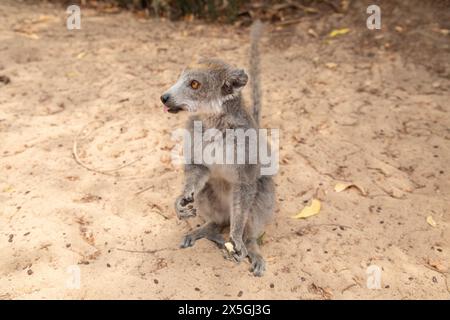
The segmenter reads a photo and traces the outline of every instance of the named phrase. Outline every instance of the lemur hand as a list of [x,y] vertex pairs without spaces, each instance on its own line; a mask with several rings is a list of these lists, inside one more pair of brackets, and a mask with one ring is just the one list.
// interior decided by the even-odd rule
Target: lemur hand
[[196,210],[193,205],[194,201],[194,192],[192,191],[188,191],[190,192],[186,192],[178,197],[175,202],[175,208],[177,215],[179,219],[185,219],[196,216]]

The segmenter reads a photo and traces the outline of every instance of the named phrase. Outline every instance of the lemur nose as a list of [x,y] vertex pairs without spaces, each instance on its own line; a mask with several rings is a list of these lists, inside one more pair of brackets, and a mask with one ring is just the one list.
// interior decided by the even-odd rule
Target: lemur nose
[[170,96],[170,95],[166,93],[167,94],[163,94],[160,98],[163,104],[164,102],[164,104],[169,100]]

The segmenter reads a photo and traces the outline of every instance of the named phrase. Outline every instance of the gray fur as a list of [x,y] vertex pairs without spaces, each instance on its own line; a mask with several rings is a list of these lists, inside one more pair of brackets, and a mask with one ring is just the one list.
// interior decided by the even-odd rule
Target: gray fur
[[[191,246],[200,238],[210,239],[221,247],[225,244],[221,233],[225,227],[230,227],[230,241],[234,244],[235,253],[234,258],[239,262],[248,256],[252,264],[252,272],[257,276],[261,276],[265,269],[265,262],[259,251],[257,240],[264,232],[264,228],[273,216],[275,203],[274,184],[271,176],[260,176],[260,163],[252,164],[185,164],[185,180],[183,192],[175,201],[175,207],[178,217],[182,219],[194,216],[198,213],[208,221],[205,225],[187,234],[181,244],[182,248]],[[214,128],[225,134],[226,129],[258,129],[258,120],[252,116],[259,117],[259,110],[253,111],[253,116],[246,110],[241,94],[242,88],[246,85],[248,77],[242,69],[237,69],[217,59],[203,59],[197,64],[185,69],[176,84],[163,95],[162,99],[169,112],[175,113],[184,110],[193,112],[186,126],[193,137],[194,121],[201,121],[203,132],[210,128]],[[200,87],[195,90],[190,86],[192,79],[200,82]],[[260,108],[259,97],[254,97],[258,104],[254,107]],[[259,88],[259,84],[254,83],[253,87]],[[251,55],[251,59],[260,59]],[[252,38],[252,42],[257,41],[257,38]],[[251,70],[258,70],[254,65]]]
[[260,64],[259,41],[258,40],[261,36],[263,29],[263,24],[258,20],[254,22],[251,28],[251,37],[250,56],[252,57],[250,60],[250,74],[252,87],[251,88],[251,93],[253,105],[253,117],[259,126],[262,95],[260,84],[260,72],[259,68]]

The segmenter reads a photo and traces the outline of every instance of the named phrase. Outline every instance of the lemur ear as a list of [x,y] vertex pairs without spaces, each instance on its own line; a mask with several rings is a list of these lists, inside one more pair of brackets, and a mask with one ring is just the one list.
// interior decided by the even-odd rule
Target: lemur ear
[[227,77],[222,88],[224,94],[232,94],[238,92],[247,84],[248,80],[248,76],[243,69],[234,69],[228,73]]

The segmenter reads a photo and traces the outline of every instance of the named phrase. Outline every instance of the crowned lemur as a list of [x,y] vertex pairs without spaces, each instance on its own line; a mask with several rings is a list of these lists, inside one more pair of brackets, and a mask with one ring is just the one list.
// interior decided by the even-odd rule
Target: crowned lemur
[[[253,274],[261,277],[265,270],[265,262],[260,253],[257,239],[264,233],[264,228],[274,215],[275,193],[272,176],[261,175],[260,170],[261,164],[259,160],[255,163],[233,164],[215,164],[189,162],[184,166],[185,178],[183,193],[175,200],[175,209],[178,217],[182,219],[195,216],[198,212],[208,221],[202,226],[188,233],[181,242],[181,248],[192,247],[197,239],[206,238],[223,247],[225,243],[222,232],[225,227],[230,227],[230,240],[234,248],[232,256],[237,262],[249,257]],[[241,93],[249,78],[244,70],[235,68],[219,59],[202,59],[184,70],[176,83],[161,96],[165,111],[172,113],[187,111],[192,113],[187,124],[187,129],[193,134],[195,130],[217,129],[225,135],[226,129],[258,130],[261,106],[261,94],[259,74],[259,55],[258,44],[262,29],[262,23],[258,21],[251,26],[250,63],[251,92],[253,103],[252,113],[246,109]],[[194,127],[194,121],[201,121],[201,129]]]

